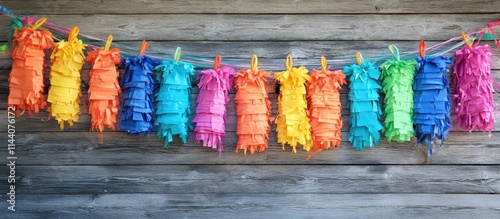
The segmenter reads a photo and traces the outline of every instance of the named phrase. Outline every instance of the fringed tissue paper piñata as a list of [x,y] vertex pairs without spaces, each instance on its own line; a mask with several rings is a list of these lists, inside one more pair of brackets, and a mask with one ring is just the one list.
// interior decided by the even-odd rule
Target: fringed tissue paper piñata
[[174,61],[165,60],[155,67],[156,74],[156,78],[160,85],[158,91],[155,95],[156,107],[156,117],[155,124],[157,128],[157,137],[166,139],[165,140],[164,146],[168,146],[173,140],[173,135],[179,135],[181,139],[182,143],[186,143],[188,135],[188,131],[192,130],[191,119],[191,111],[190,96],[192,87],[191,78],[195,72],[194,67],[191,63],[179,62],[181,51],[179,47],[174,56]]
[[399,142],[405,142],[410,140],[414,136],[413,119],[413,92],[412,87],[416,69],[417,62],[413,59],[405,61],[400,60],[399,53],[396,47],[390,44],[389,48],[394,55],[395,59],[384,62],[380,67],[382,74],[382,90],[385,95],[384,101],[385,103],[384,111],[385,119],[384,127],[385,137],[389,142],[393,140]]
[[159,63],[157,60],[144,56],[144,54],[149,44],[144,40],[141,45],[141,49],[139,55],[122,59],[122,67],[125,69],[124,74],[120,82],[120,86],[122,90],[123,103],[121,108],[120,115],[121,120],[119,127],[120,130],[124,130],[127,134],[140,135],[149,135],[153,129],[154,105],[153,93],[155,88],[155,83],[153,77],[153,71],[155,66]]
[[312,142],[311,129],[307,115],[306,87],[305,83],[311,80],[307,69],[303,66],[297,68],[293,67],[293,61],[291,55],[288,55],[286,61],[286,71],[274,74],[275,79],[280,82],[280,91],[278,101],[278,113],[276,118],[277,134],[277,140],[284,148],[285,144],[289,144],[293,149],[293,153],[296,153],[296,147],[302,145],[303,149],[307,151],[311,149]]
[[349,98],[350,118],[350,128],[348,140],[352,143],[353,147],[361,151],[368,147],[373,147],[374,145],[379,144],[380,136],[379,131],[384,129],[379,120],[382,113],[379,101],[379,94],[378,92],[381,88],[377,81],[381,74],[378,68],[371,62],[363,61],[361,54],[357,52],[358,64],[354,64],[350,66],[345,66],[343,72],[349,80],[349,85],[350,89],[348,94]]
[[310,120],[311,130],[313,143],[310,152],[310,154],[323,151],[324,150],[340,146],[341,142],[341,129],[343,125],[342,114],[341,115],[342,107],[340,101],[340,95],[339,91],[346,82],[345,77],[341,70],[331,71],[327,69],[327,60],[323,55],[321,58],[321,69],[310,71],[311,80],[308,84],[308,91],[309,109],[308,113]]
[[423,54],[417,60],[417,71],[413,85],[414,95],[414,118],[415,130],[417,137],[417,141],[422,144],[428,144],[429,152],[432,156],[433,150],[432,146],[436,138],[440,140],[441,144],[445,141],[445,137],[448,136],[451,125],[450,114],[451,107],[450,94],[448,88],[448,81],[446,77],[448,70],[447,65],[452,63],[452,58],[441,56],[425,57]]
[[267,80],[271,73],[264,70],[258,69],[258,60],[256,55],[253,55],[251,61],[251,68],[249,69],[238,71],[235,79],[235,87],[237,91],[234,99],[235,99],[237,118],[237,131],[238,139],[236,151],[243,150],[245,154],[249,151],[252,155],[255,152],[263,152],[268,148],[268,144],[270,128],[270,124],[273,120],[271,114],[271,104],[268,98],[268,82]]
[[91,130],[97,130],[101,138],[101,144],[103,141],[103,132],[105,127],[115,130],[116,121],[119,110],[119,95],[121,92],[118,80],[119,74],[117,67],[121,62],[120,50],[117,48],[109,49],[113,39],[110,34],[104,48],[98,48],[89,52],[88,51],[87,61],[91,64],[92,68],[90,72],[89,89],[88,88],[89,100],[89,113],[91,116]]
[[37,113],[46,106],[46,101],[44,95],[44,63],[45,57],[44,50],[52,48],[54,44],[51,33],[47,30],[36,30],[47,20],[41,17],[35,24],[23,26],[18,32],[14,34],[14,42],[18,43],[12,53],[13,64],[9,77],[9,88],[8,103],[9,107],[15,108],[16,117],[20,112],[28,111],[29,116],[32,116],[31,111]]
[[197,100],[198,104],[196,108],[196,116],[193,121],[196,124],[194,132],[196,142],[203,141],[203,146],[218,149],[220,157],[223,150],[223,138],[225,134],[226,116],[226,105],[229,101],[228,95],[228,91],[232,88],[235,75],[234,69],[227,66],[220,67],[221,56],[217,54],[214,64],[214,68],[201,71],[198,76],[199,81],[198,86],[200,90],[199,95]]
[[495,120],[494,116],[497,112],[497,108],[493,98],[493,88],[492,84],[496,82],[491,73],[492,61],[492,53],[489,45],[478,46],[479,40],[473,45],[468,42],[462,49],[455,52],[455,58],[453,74],[453,89],[454,93],[453,98],[453,104],[455,112],[457,126],[468,131],[487,131],[490,135],[494,128]]
[[68,122],[70,126],[73,126],[74,122],[77,122],[81,113],[80,107],[81,87],[81,70],[85,62],[85,56],[84,54],[85,46],[82,41],[77,38],[79,30],[78,27],[73,27],[70,32],[67,41],[63,40],[55,44],[51,57],[52,67],[51,65],[50,80],[50,87],[47,100],[51,104],[47,111],[58,121],[61,130],[64,129],[65,122]]

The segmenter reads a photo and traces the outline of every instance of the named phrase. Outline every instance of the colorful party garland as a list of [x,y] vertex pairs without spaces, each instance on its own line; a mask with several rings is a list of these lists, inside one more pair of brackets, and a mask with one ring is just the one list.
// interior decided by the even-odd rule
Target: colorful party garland
[[[423,144],[429,141],[429,151],[432,155],[432,143],[435,138],[444,141],[451,123],[449,118],[450,102],[447,79],[444,75],[452,59],[440,56],[400,61],[398,49],[391,45],[391,49],[396,59],[387,61],[380,66],[382,73],[371,63],[358,60],[359,65],[346,66],[343,71],[350,80],[351,130],[348,138],[358,150],[362,150],[366,147],[372,147],[379,142],[381,126],[379,122],[380,110],[377,90],[381,88],[376,81],[382,75],[385,98],[385,131],[387,140],[408,141],[414,135],[413,124],[415,119],[417,141]],[[341,71],[331,72],[326,70],[326,59],[322,58],[322,70],[312,70],[310,78],[306,67],[294,68],[290,54],[286,63],[287,70],[273,75],[281,84],[278,102],[277,129],[278,143],[291,145],[294,153],[299,145],[312,153],[340,145],[340,130],[342,126],[341,109],[338,91],[344,82]],[[173,89],[189,89],[191,85],[190,78],[194,73],[194,65],[165,61],[161,63],[144,56],[142,48],[139,56],[124,59],[125,74],[120,85],[124,90],[120,129],[133,134],[147,134],[152,131],[153,115],[152,93],[155,86],[151,76],[154,66],[160,73],[157,80],[165,82],[164,75],[174,75],[167,72],[186,72],[181,86],[171,84],[155,95],[163,113],[156,113],[162,122],[157,122],[157,135],[166,138],[165,146],[172,141],[172,135],[179,134],[185,144],[190,123],[189,92],[180,92],[181,102],[162,97]],[[491,75],[491,51],[488,45],[478,46],[479,40],[473,45],[467,41],[467,35],[463,34],[467,46],[456,52],[456,60],[454,64],[454,105],[458,126],[467,130],[492,131],[495,123],[494,115],[497,110],[493,100],[493,83],[500,87]],[[14,42],[19,42],[12,54],[14,60],[9,78],[9,105],[19,110],[37,112],[45,107],[43,92],[43,50],[53,46],[51,32],[44,30],[36,31],[45,21],[43,17],[33,25],[27,24],[14,33]],[[266,80],[270,73],[258,70],[255,55],[252,59],[251,69],[240,71],[237,78],[237,94],[235,100],[237,104],[238,125],[237,132],[239,139],[236,150],[264,151],[267,147],[269,124],[272,120]],[[85,47],[81,40],[77,40],[78,30],[75,26],[71,31],[67,41],[60,41],[52,53],[51,84],[48,101],[52,104],[48,109],[63,129],[65,121],[71,125],[78,120],[80,91],[80,71],[83,65]],[[219,68],[221,56],[217,56],[213,69],[201,71],[199,75],[200,92],[194,123],[195,141],[203,141],[204,146],[215,148],[221,153],[227,113],[225,107],[235,74],[234,69],[226,66]],[[92,130],[99,130],[101,137],[105,126],[114,129],[119,108],[118,96],[121,92],[116,66],[122,62],[118,48],[109,50],[112,39],[110,35],[104,49],[99,48],[89,52],[87,59],[91,64],[89,95]],[[493,27],[500,25],[499,21],[491,23],[479,34],[479,38],[487,32],[495,35]],[[184,106],[177,112],[170,112],[165,106],[174,102]],[[306,90],[308,90],[309,110],[306,101]],[[172,120],[180,121],[173,125]]]

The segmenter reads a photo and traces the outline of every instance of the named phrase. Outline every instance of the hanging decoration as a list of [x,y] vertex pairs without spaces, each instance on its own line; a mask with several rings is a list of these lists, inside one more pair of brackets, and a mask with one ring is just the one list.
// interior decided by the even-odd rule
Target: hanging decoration
[[9,86],[8,105],[15,108],[16,116],[20,115],[20,111],[28,111],[29,116],[32,117],[31,111],[38,113],[40,109],[44,108],[47,103],[43,94],[44,90],[44,61],[45,57],[44,50],[53,47],[54,44],[51,32],[44,30],[37,30],[46,20],[46,18],[40,18],[35,24],[22,27],[18,32],[14,34],[14,42],[18,43],[12,53],[13,64],[9,77]]
[[280,91],[278,99],[278,113],[276,119],[277,142],[282,144],[284,151],[285,144],[289,144],[293,149],[293,153],[296,153],[296,147],[302,145],[304,150],[309,151],[312,145],[311,128],[307,114],[306,88],[305,83],[311,80],[307,70],[303,65],[298,68],[293,67],[293,60],[291,55],[289,54],[286,60],[286,71],[274,74],[274,78],[280,83]]
[[19,17],[15,17],[11,19],[11,21],[8,38],[6,43],[4,45],[0,46],[0,52],[3,52],[8,50],[12,42],[14,35],[16,32],[18,30],[22,28],[23,24],[20,18]]
[[[479,40],[473,45],[468,39],[466,34],[462,33],[463,37],[466,42],[466,46],[455,52],[455,58],[453,74],[453,89],[454,91],[453,100],[457,126],[468,131],[487,131],[491,134],[494,129],[495,120],[494,116],[497,112],[497,108],[493,98],[493,90],[492,83],[497,84],[491,73],[492,61],[492,54],[489,45],[478,46]],[[482,31],[480,35],[485,34]]]
[[155,95],[156,109],[156,119],[155,124],[157,128],[156,133],[159,138],[164,138],[165,140],[164,146],[167,147],[173,140],[173,135],[179,135],[182,143],[187,143],[188,131],[192,130],[191,119],[191,107],[190,98],[192,86],[191,79],[195,72],[194,67],[191,63],[184,62],[180,62],[181,50],[179,46],[175,53],[173,61],[165,60],[155,67],[156,79],[159,83],[159,88]]
[[273,119],[271,115],[271,106],[268,97],[268,85],[267,78],[270,76],[271,72],[267,72],[258,68],[258,59],[256,55],[253,54],[250,65],[252,68],[238,71],[235,80],[235,87],[237,91],[234,99],[236,105],[237,121],[237,130],[238,140],[236,148],[236,152],[242,149],[246,155],[248,150],[252,154],[255,152],[263,152],[268,148],[268,144],[270,128],[270,124]]
[[117,65],[121,63],[120,50],[117,48],[109,49],[113,38],[110,34],[104,48],[99,48],[88,52],[87,61],[91,64],[92,68],[90,72],[90,76],[88,93],[89,97],[89,113],[91,116],[91,131],[97,130],[101,138],[100,142],[103,143],[103,133],[105,126],[115,131],[116,118],[119,111],[119,95],[121,92],[118,80],[119,74],[117,70]]
[[122,94],[123,102],[120,114],[121,121],[119,127],[120,130],[124,130],[127,134],[140,135],[149,135],[153,128],[154,114],[153,101],[153,93],[155,86],[153,75],[154,67],[160,63],[156,60],[148,57],[144,55],[149,45],[148,41],[143,41],[140,50],[139,55],[127,58],[122,58],[122,62],[121,67],[125,69],[124,74],[120,82],[120,86],[123,92]]
[[379,101],[379,94],[378,92],[381,88],[377,81],[382,73],[379,70],[374,64],[373,62],[364,61],[360,52],[356,53],[356,57],[358,64],[343,67],[343,72],[348,79],[350,88],[348,96],[349,96],[350,120],[350,129],[348,139],[356,149],[362,151],[368,147],[374,147],[374,145],[379,144],[380,136],[379,131],[384,129],[379,120],[382,113]]
[[313,142],[312,144],[311,153],[316,152],[336,147],[340,147],[341,141],[341,128],[343,127],[342,112],[341,114],[342,108],[340,101],[340,95],[339,91],[346,82],[345,77],[341,70],[331,71],[327,69],[327,61],[323,55],[321,58],[321,70],[312,70],[310,73],[311,80],[308,84],[308,89],[309,109],[308,113],[310,120],[311,130]]
[[220,67],[221,60],[221,56],[217,54],[214,64],[214,68],[201,71],[198,76],[199,81],[198,86],[200,90],[197,101],[196,116],[193,121],[196,124],[194,132],[196,142],[203,141],[203,146],[218,149],[220,157],[223,150],[223,136],[225,135],[226,115],[227,114],[226,105],[229,101],[228,92],[232,87],[235,74],[234,69],[226,66]]
[[436,138],[440,140],[441,144],[445,141],[445,137],[448,136],[451,125],[450,115],[451,105],[450,96],[448,88],[448,81],[446,77],[448,70],[447,65],[452,63],[452,58],[441,56],[425,57],[425,44],[423,39],[420,44],[421,52],[420,58],[418,58],[417,72],[413,86],[414,94],[414,116],[415,130],[417,137],[417,141],[422,144],[428,144],[429,153],[432,155],[433,151],[432,145]]
[[385,103],[384,112],[385,120],[384,127],[385,137],[389,142],[393,140],[400,142],[409,141],[414,134],[413,121],[413,93],[412,86],[415,74],[417,62],[413,59],[405,61],[400,60],[399,51],[394,45],[390,45],[389,49],[396,59],[388,60],[380,66],[382,74],[381,79],[383,80],[382,89],[385,95],[384,101]]
[[85,46],[81,40],[77,38],[79,31],[79,27],[73,27],[68,37],[67,41],[63,40],[56,43],[50,58],[52,63],[50,75],[50,87],[47,100],[51,104],[48,109],[49,115],[55,117],[59,124],[61,130],[64,129],[65,122],[68,122],[70,126],[73,126],[74,122],[77,122],[81,113],[80,106],[80,98],[82,95],[80,86],[81,84],[81,70],[85,62],[85,56],[84,54]]

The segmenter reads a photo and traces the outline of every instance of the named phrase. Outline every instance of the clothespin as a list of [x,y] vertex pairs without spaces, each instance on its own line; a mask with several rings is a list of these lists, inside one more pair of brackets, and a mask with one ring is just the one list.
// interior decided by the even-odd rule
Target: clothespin
[[425,57],[426,48],[425,47],[425,43],[423,39],[422,38],[419,45],[420,57],[423,58]]

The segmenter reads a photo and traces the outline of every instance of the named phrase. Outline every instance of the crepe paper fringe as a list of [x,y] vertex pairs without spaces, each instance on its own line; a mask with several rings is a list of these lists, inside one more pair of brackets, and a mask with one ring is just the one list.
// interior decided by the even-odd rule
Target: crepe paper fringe
[[40,109],[45,109],[46,103],[44,92],[44,63],[45,57],[44,50],[52,48],[54,44],[51,32],[44,30],[37,30],[45,21],[44,17],[32,26],[23,26],[18,32],[14,34],[14,40],[17,44],[12,53],[13,64],[9,77],[9,86],[8,105],[15,108],[16,116],[20,115],[20,111],[28,111],[29,116],[32,117],[31,111],[38,113]]
[[183,144],[187,142],[188,131],[192,130],[191,119],[191,108],[190,97],[192,86],[191,78],[195,72],[194,67],[191,63],[165,60],[155,67],[156,79],[159,83],[159,87],[158,91],[155,95],[156,109],[156,117],[155,124],[157,128],[157,137],[165,139],[164,147],[168,147],[169,143],[173,141],[173,136],[178,134]]
[[280,83],[280,91],[278,99],[278,113],[276,119],[276,125],[277,139],[278,143],[282,144],[283,150],[285,149],[285,144],[289,144],[293,149],[293,153],[296,153],[296,147],[302,145],[303,150],[310,151],[312,143],[311,128],[307,114],[306,88],[305,83],[311,80],[307,70],[303,65],[298,68],[293,67],[293,61],[291,55],[288,55],[286,63],[287,69],[288,70],[274,74],[274,78]]
[[453,88],[454,92],[453,99],[453,105],[455,112],[457,126],[468,131],[488,131],[490,135],[494,129],[495,119],[494,117],[497,112],[497,108],[493,98],[493,88],[492,84],[496,82],[491,73],[492,61],[492,54],[489,45],[478,46],[476,44],[471,48],[466,46],[462,49],[455,52],[455,59],[453,75]]
[[392,141],[402,142],[409,141],[414,136],[413,119],[413,99],[414,93],[412,89],[417,63],[414,59],[405,61],[397,59],[392,60],[388,60],[381,65],[380,67],[382,74],[381,79],[383,80],[382,89],[385,95],[384,101],[385,105],[384,110],[385,121],[384,126],[385,137],[389,142]]
[[89,100],[89,113],[91,116],[91,131],[97,130],[101,138],[101,144],[103,141],[103,133],[105,126],[114,131],[119,110],[119,95],[121,92],[118,80],[119,74],[117,67],[121,62],[120,50],[116,47],[108,51],[109,44],[104,48],[98,48],[89,52],[88,51],[87,61],[91,64],[92,68],[90,72],[89,89],[88,88]]
[[268,98],[268,84],[267,79],[272,73],[257,68],[257,56],[252,56],[251,69],[241,70],[238,71],[235,79],[235,87],[237,91],[234,100],[236,105],[237,121],[237,131],[238,139],[236,151],[244,150],[245,156],[248,150],[252,154],[255,152],[263,152],[268,148],[268,144],[270,128],[270,124],[273,119],[271,115],[271,103]]
[[350,89],[348,94],[349,98],[350,118],[350,129],[348,139],[357,150],[362,151],[368,147],[373,147],[377,144],[379,144],[380,136],[379,131],[383,129],[383,127],[379,120],[382,114],[382,112],[379,101],[379,94],[378,92],[381,88],[377,81],[382,73],[379,70],[372,62],[365,61],[358,65],[354,64],[343,68],[343,72],[349,80],[349,85]]
[[61,130],[64,130],[65,122],[68,122],[70,126],[73,126],[74,122],[78,122],[81,113],[80,106],[80,98],[82,95],[80,86],[81,84],[81,70],[85,62],[85,56],[84,54],[85,46],[82,41],[77,38],[78,32],[78,28],[74,27],[68,38],[68,41],[64,40],[61,41],[56,44],[50,58],[52,63],[50,75],[50,87],[47,100],[51,104],[47,111],[57,120]]
[[451,126],[450,114],[451,106],[450,94],[448,88],[448,81],[446,77],[448,70],[447,65],[452,63],[452,58],[441,56],[432,57],[418,58],[417,72],[415,78],[413,86],[414,94],[414,116],[415,130],[417,137],[417,142],[428,145],[429,152],[432,156],[433,150],[432,146],[436,138],[440,140],[441,144],[445,141],[445,137],[449,135],[449,130]]
[[155,83],[153,76],[155,66],[159,64],[159,61],[141,55],[127,58],[123,58],[122,66],[125,70],[124,74],[120,82],[120,86],[123,91],[123,104],[120,113],[121,121],[119,127],[120,130],[124,130],[127,134],[140,135],[148,135],[153,131],[154,115],[154,101],[153,94],[155,87]]
[[346,84],[345,77],[341,70],[331,71],[326,68],[326,59],[322,56],[322,69],[314,70],[310,71],[311,80],[308,84],[308,93],[309,109],[308,113],[310,120],[312,138],[313,142],[310,153],[320,152],[324,150],[336,147],[340,147],[341,141],[341,129],[343,126],[342,113],[341,115],[342,107],[340,101],[340,95],[339,90],[342,89],[342,85]]
[[235,75],[235,69],[225,66],[219,68],[220,62],[220,56],[217,56],[214,66],[214,69],[209,69],[201,71],[198,76],[199,81],[198,86],[200,90],[197,100],[196,115],[193,121],[196,124],[194,132],[196,141],[198,142],[202,141],[204,147],[208,147],[216,149],[219,151],[219,156],[221,156],[223,149],[223,136],[225,135],[226,115],[227,114],[226,105],[229,100],[228,95],[228,91],[232,88]]

